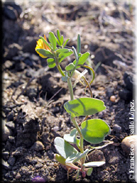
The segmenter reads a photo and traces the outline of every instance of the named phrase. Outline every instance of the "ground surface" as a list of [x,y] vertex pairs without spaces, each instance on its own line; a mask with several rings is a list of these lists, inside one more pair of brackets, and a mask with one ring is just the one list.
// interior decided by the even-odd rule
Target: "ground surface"
[[[69,133],[73,126],[68,115],[64,110],[63,105],[69,98],[67,84],[63,82],[60,75],[56,69],[48,69],[46,59],[40,58],[35,51],[36,41],[40,35],[48,35],[49,30],[55,33],[58,28],[66,39],[70,37],[70,41],[67,46],[76,46],[76,42],[77,34],[80,33],[82,45],[82,53],[89,51],[91,56],[92,66],[96,71],[96,76],[92,86],[93,97],[103,100],[106,106],[106,110],[94,117],[103,119],[110,125],[111,134],[105,138],[115,143],[91,154],[89,158],[92,160],[105,158],[106,164],[99,168],[94,168],[92,175],[83,179],[80,177],[77,181],[88,182],[129,182],[129,172],[130,160],[128,155],[124,151],[121,146],[121,142],[125,137],[130,135],[129,122],[129,118],[130,104],[133,98],[132,91],[132,78],[134,73],[134,69],[133,65],[134,61],[134,6],[131,4],[126,4],[124,1],[119,4],[113,2],[105,3],[94,2],[66,3],[61,2],[43,3],[32,3],[26,2],[21,6],[7,4],[3,4],[3,72],[2,76],[3,80],[3,108],[2,117],[3,125],[2,160],[3,169],[2,177],[4,182],[24,181],[29,182],[35,176],[41,176],[47,181],[63,182],[67,181],[67,172],[55,161],[54,156],[56,152],[53,142],[55,137],[59,136],[63,137],[64,133]],[[89,96],[88,92],[86,93],[82,85],[78,84],[74,93],[76,98],[80,96]],[[70,174],[69,182],[74,181],[75,171]],[[62,67],[73,60],[71,58],[62,63]],[[109,99],[113,95],[116,97],[114,103]]]

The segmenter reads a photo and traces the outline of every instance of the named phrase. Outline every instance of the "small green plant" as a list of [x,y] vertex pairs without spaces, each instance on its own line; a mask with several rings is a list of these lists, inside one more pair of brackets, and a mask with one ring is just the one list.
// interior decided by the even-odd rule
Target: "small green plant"
[[[47,58],[47,63],[50,68],[54,68],[56,66],[58,70],[62,76],[62,80],[68,83],[68,87],[70,95],[70,100],[63,105],[65,109],[70,116],[70,118],[75,128],[68,134],[64,134],[63,138],[57,136],[54,140],[54,144],[56,149],[59,154],[55,154],[55,159],[69,170],[73,169],[77,171],[76,177],[78,177],[81,171],[82,177],[91,175],[92,171],[93,171],[93,167],[98,167],[104,165],[106,161],[100,161],[86,162],[86,158],[89,152],[100,147],[95,147],[89,146],[91,147],[85,150],[83,146],[84,140],[92,144],[98,144],[104,141],[106,135],[110,134],[110,128],[106,122],[100,119],[89,119],[90,115],[92,115],[104,110],[105,108],[103,101],[98,99],[92,98],[92,93],[90,86],[94,79],[95,75],[94,70],[86,64],[86,62],[90,54],[87,52],[83,54],[81,52],[81,46],[80,35],[78,35],[77,40],[77,50],[73,47],[70,49],[66,48],[66,45],[69,40],[68,38],[64,43],[64,37],[60,33],[58,29],[56,37],[53,32],[49,32],[49,37],[48,37],[50,44],[48,42],[45,35],[38,40],[35,50],[42,58]],[[91,97],[87,97],[74,99],[73,90],[76,85],[79,81],[89,89],[90,95]],[[72,54],[74,54],[75,58],[74,62],[67,64],[64,71],[61,67],[61,62],[67,57]],[[92,78],[90,82],[88,82],[85,76],[88,70],[89,69],[92,74]],[[84,117],[84,121],[79,125],[76,120],[80,116]],[[81,73],[77,70],[80,66],[86,69]]]

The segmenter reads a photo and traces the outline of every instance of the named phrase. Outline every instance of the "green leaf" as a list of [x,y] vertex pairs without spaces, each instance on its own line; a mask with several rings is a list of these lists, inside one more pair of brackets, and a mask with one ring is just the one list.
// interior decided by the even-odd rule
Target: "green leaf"
[[102,142],[104,140],[105,136],[109,134],[110,132],[110,128],[106,122],[100,119],[89,119],[91,120],[87,120],[83,122],[82,121],[81,128],[82,128],[81,131],[84,139],[89,142],[93,144],[97,144]]
[[75,67],[76,66],[72,63],[71,63],[69,64],[65,67],[65,68],[66,71],[70,71],[74,69]]
[[73,154],[74,155],[75,155],[79,152],[77,150],[62,138],[60,137],[56,137],[54,140],[54,144],[56,149],[61,156],[66,159],[67,158]]
[[60,38],[61,45],[63,45],[63,43],[64,39],[63,34]]
[[85,116],[92,115],[98,112],[103,111],[106,107],[104,106],[104,102],[98,99],[90,98],[77,98],[79,99],[72,100],[65,103],[64,106],[65,110],[73,117]]
[[[86,61],[88,58],[90,54],[91,53],[85,52],[87,53],[82,54],[80,58],[79,57],[78,65],[83,65]],[[75,66],[76,62],[76,61],[74,61],[73,63]],[[79,66],[75,67],[77,68],[81,67]]]
[[54,68],[56,65],[55,60],[53,58],[49,58],[48,60],[47,58],[47,61],[49,68]]
[[61,156],[57,154],[54,155],[56,156],[54,156],[57,161],[63,165],[66,165],[65,161],[67,160]]
[[97,167],[101,166],[105,164],[105,161],[94,161],[92,162],[84,163],[83,166],[88,167]]
[[64,48],[67,44],[69,40],[70,39],[67,39],[64,44],[63,46]]
[[38,52],[44,56],[53,58],[54,56],[50,51],[43,49],[37,49]]
[[80,35],[78,33],[77,42],[77,53],[79,54],[81,51],[81,44]]
[[58,42],[59,46],[61,46],[61,39],[60,32],[61,31],[57,30],[57,34]]
[[87,172],[87,176],[90,176],[92,174],[93,170],[93,168],[88,168]]
[[49,32],[49,40],[53,48],[53,50],[56,50],[56,42],[57,44],[56,38],[53,32]]
[[86,156],[89,151],[89,149],[86,149],[83,153],[79,152],[77,154],[73,154],[67,158],[65,162],[68,163],[73,163],[78,161],[82,158]]
[[60,52],[59,50],[57,50],[57,54],[59,52],[58,59],[59,57],[59,62],[62,62],[66,57],[70,56],[73,52],[69,49],[62,49],[62,52],[60,48]]
[[47,46],[51,49],[52,49],[52,48],[48,42],[41,36],[40,37]]
[[65,140],[70,143],[75,144],[76,144],[78,148],[80,145],[80,140],[76,138],[77,133],[78,133],[76,129],[75,128],[69,133],[71,134],[65,134],[64,136],[64,140]]

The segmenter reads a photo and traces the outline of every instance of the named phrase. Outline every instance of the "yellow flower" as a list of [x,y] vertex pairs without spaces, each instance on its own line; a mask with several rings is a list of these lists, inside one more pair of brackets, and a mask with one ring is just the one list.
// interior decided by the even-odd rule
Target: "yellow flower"
[[[44,43],[42,39],[39,39],[37,42],[37,44],[35,48],[35,50],[42,58],[46,58],[47,57],[43,55],[38,52],[37,49],[44,49],[48,51],[51,51],[51,49]],[[44,38],[47,43],[47,41],[46,36],[44,34]]]

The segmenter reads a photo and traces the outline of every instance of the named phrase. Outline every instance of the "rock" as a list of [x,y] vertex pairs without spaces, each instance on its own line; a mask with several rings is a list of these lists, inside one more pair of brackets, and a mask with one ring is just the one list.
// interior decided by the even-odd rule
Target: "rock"
[[36,169],[44,167],[43,166],[43,164],[41,163],[37,163],[35,166]]
[[96,150],[92,151],[92,152],[88,154],[88,162],[95,161],[105,161],[105,158],[103,152],[100,150]]
[[9,45],[7,50],[5,50],[4,57],[6,59],[10,59],[15,56],[17,55],[18,51],[22,50],[21,49],[21,46],[16,43],[13,43]]
[[111,103],[112,102],[115,102],[116,100],[116,98],[113,94],[110,98]]
[[114,88],[107,88],[106,93],[107,97],[109,98],[113,95],[114,91]]
[[22,9],[19,5],[14,2],[8,2],[10,1],[6,2],[5,1],[4,6],[6,6],[14,8],[14,9],[17,13],[19,17],[20,13],[21,15]]
[[12,130],[16,129],[15,128],[15,124],[11,121],[10,121],[6,123],[6,126]]
[[10,122],[8,121],[13,121],[14,116],[14,112],[10,112],[7,117],[7,121]]
[[8,160],[9,165],[13,166],[15,163],[15,159],[16,161],[15,157],[11,156],[10,157]]
[[121,128],[118,124],[114,124],[113,129],[115,132],[120,133],[121,132]]
[[26,90],[26,94],[31,101],[35,101],[34,100],[37,96],[37,90],[34,88],[29,88]]
[[4,14],[8,19],[16,21],[14,20],[17,20],[18,16],[17,12],[13,7],[9,6],[5,6],[3,10]]
[[134,152],[135,154],[135,150],[137,147],[137,135],[130,135],[132,136],[128,136],[123,139],[121,143],[121,146],[123,150],[127,155],[131,154],[131,156]]
[[44,146],[42,142],[40,141],[36,141],[33,146],[32,148],[36,151],[39,151],[44,150]]
[[2,164],[3,168],[7,170],[11,169],[11,168],[7,161],[2,160]]
[[15,63],[15,67],[16,71],[20,72],[23,71],[24,71],[25,67],[25,62],[24,64],[21,60],[20,62]]
[[6,126],[5,125],[4,123],[2,130],[2,140],[5,141],[8,139],[8,135],[9,137],[12,133],[10,129]]
[[128,102],[132,100],[133,96],[133,93],[130,91],[126,89],[122,90],[120,90],[119,93],[119,97],[124,100]]
[[23,147],[17,147],[15,151],[12,152],[12,155],[15,156],[22,156],[26,151],[27,150]]
[[15,143],[15,137],[13,136],[8,136],[8,139],[10,143]]
[[126,84],[126,89],[132,92],[133,90],[133,82],[131,74],[130,74],[127,72],[125,72],[123,78],[124,78],[125,86]]
[[5,161],[6,160],[9,158],[9,152],[8,151],[4,151],[3,153],[2,151],[2,157]]
[[33,38],[32,40],[27,43],[23,46],[22,51],[26,53],[27,52],[28,53],[32,53],[36,54],[35,49],[37,40],[39,39],[37,38]]

